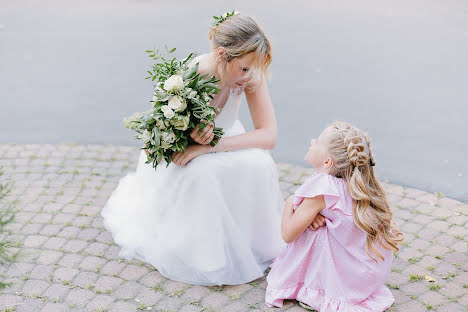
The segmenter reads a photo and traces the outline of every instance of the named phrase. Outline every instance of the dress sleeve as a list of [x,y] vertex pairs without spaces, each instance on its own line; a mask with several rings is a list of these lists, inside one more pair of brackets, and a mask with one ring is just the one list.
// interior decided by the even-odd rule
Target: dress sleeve
[[295,193],[295,197],[293,202],[294,206],[294,209],[297,208],[304,199],[305,198],[312,198],[320,195],[324,196],[326,207],[325,209],[334,209],[340,198],[340,192],[339,187],[337,184],[336,178],[324,173],[320,173],[310,177],[297,189]]

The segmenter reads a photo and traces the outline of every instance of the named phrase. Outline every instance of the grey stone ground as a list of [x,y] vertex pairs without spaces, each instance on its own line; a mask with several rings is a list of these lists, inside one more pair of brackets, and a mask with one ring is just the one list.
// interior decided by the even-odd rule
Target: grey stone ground
[[[19,199],[17,221],[8,227],[9,237],[23,242],[25,255],[18,263],[0,268],[1,277],[13,283],[12,287],[0,293],[0,311],[185,311],[305,311],[294,302],[288,302],[283,309],[269,309],[263,303],[266,282],[264,278],[242,285],[218,287],[200,287],[167,280],[149,265],[136,261],[128,262],[118,258],[119,247],[114,244],[111,235],[103,227],[100,211],[121,177],[135,168],[138,152],[134,147],[87,145],[9,145],[0,145],[0,161],[15,184],[10,200]],[[385,184],[396,221],[406,236],[406,242],[395,256],[393,268],[387,284],[396,298],[392,311],[468,311],[468,205],[443,196],[389,184]],[[288,164],[278,164],[281,188],[285,196],[290,195],[312,170]],[[435,281],[430,283],[425,277],[432,277]]]

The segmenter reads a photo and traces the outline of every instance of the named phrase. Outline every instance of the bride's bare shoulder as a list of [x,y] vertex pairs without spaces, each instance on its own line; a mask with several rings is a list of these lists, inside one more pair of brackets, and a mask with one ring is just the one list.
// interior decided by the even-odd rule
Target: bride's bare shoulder
[[190,63],[190,67],[193,66],[195,66],[196,63],[199,63],[198,72],[202,75],[207,74],[209,73],[209,69],[208,54],[203,54],[196,56]]

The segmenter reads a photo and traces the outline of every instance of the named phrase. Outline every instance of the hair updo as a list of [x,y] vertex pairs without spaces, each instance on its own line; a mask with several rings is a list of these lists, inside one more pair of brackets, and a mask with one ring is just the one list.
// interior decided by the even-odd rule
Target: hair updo
[[247,74],[250,77],[260,72],[268,76],[268,68],[272,60],[272,51],[270,42],[255,20],[251,17],[238,14],[227,18],[215,26],[211,27],[209,31],[209,37],[215,49],[219,47],[225,48],[225,52],[222,58],[223,61],[228,62],[237,57],[240,57],[254,51],[256,55],[254,63]]

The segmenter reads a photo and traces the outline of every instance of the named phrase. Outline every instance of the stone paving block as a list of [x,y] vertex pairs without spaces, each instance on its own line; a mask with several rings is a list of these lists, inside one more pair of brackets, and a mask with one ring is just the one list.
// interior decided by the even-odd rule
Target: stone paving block
[[9,308],[11,308],[22,304],[23,300],[24,299],[20,296],[7,294],[0,294],[0,307]]
[[122,279],[129,280],[137,280],[148,273],[148,269],[144,267],[135,265],[129,265],[119,274]]
[[96,229],[88,228],[84,228],[77,236],[77,238],[83,240],[90,240],[95,239],[100,232]]
[[417,301],[410,301],[399,306],[398,309],[400,311],[422,312],[426,312],[427,310],[425,306],[419,302]]
[[63,247],[65,251],[75,253],[82,251],[88,244],[87,242],[80,240],[73,239],[68,241],[67,242]]
[[148,305],[156,305],[158,301],[166,297],[165,296],[162,292],[157,292],[152,289],[148,288],[141,288],[135,298],[135,300],[139,300],[140,303]]
[[51,265],[36,265],[30,274],[30,278],[33,279],[45,280],[47,276],[53,273],[54,271],[54,267]]
[[86,305],[94,296],[95,298],[95,293],[88,290],[77,288],[70,290],[69,295],[65,298],[65,302],[77,305]]
[[168,311],[178,311],[182,304],[181,303],[179,298],[169,297],[165,297],[167,298],[163,299],[157,303],[157,307],[160,311],[164,311],[164,309]]
[[204,306],[209,307],[216,309],[218,309],[225,305],[229,300],[229,297],[219,292],[214,292],[209,295],[201,300],[201,304]]
[[426,254],[427,254],[435,256],[443,256],[447,254],[450,250],[446,247],[439,245],[435,245],[425,250]]
[[53,284],[42,294],[47,298],[52,301],[57,300],[55,299],[63,300],[68,293],[69,291],[69,287],[65,285],[59,284]]
[[26,274],[30,272],[34,268],[34,264],[28,263],[15,263],[10,266],[7,271],[6,274],[7,277],[21,277]]
[[105,295],[98,295],[93,299],[86,305],[86,309],[89,311],[100,311],[98,310],[104,311],[113,303],[115,299],[111,296]]
[[45,250],[41,252],[41,254],[37,260],[37,263],[40,264],[52,264],[57,262],[63,255],[63,253],[62,252]]
[[53,277],[54,281],[60,282],[65,281],[70,281],[80,272],[76,269],[70,268],[59,268],[55,270]]
[[467,311],[467,307],[463,307],[462,305],[455,303],[450,303],[445,305],[444,305],[437,308],[437,311],[440,312],[460,312]]
[[96,242],[88,245],[88,246],[85,251],[92,255],[96,255],[97,256],[101,254],[101,253],[104,254],[104,253],[109,247],[108,245],[101,243]]
[[433,306],[441,306],[439,305],[445,304],[449,302],[449,300],[442,295],[434,291],[430,291],[418,297],[419,301],[425,304],[429,304]]
[[68,311],[69,307],[67,305],[58,303],[49,303],[51,302],[47,303],[41,311],[42,312],[64,312]]
[[460,253],[466,253],[468,250],[468,242],[464,241],[458,241],[450,247],[452,248],[452,249]]
[[51,237],[51,238],[47,240],[43,247],[47,249],[58,250],[60,250],[67,241],[66,239],[58,237]]
[[444,287],[440,289],[440,292],[444,295],[448,297],[452,297],[455,298],[463,295],[468,294],[468,290],[454,283],[449,283]]
[[110,289],[114,290],[123,282],[122,279],[116,277],[108,276],[103,276],[99,278],[95,285],[95,288],[100,290],[105,291],[108,289]]
[[[153,287],[160,284],[165,281],[168,280],[157,271],[153,271],[144,276],[140,281],[140,283],[148,287]],[[125,264],[117,262],[118,261],[111,261],[106,264],[103,268],[103,272],[109,270],[109,272],[117,274],[122,270],[125,265]],[[193,286],[196,287],[200,287],[198,286]],[[201,288],[205,289],[204,287]]]
[[56,215],[55,216],[52,221],[53,221],[54,224],[65,224],[69,222],[72,222],[75,217],[75,215],[74,214],[66,213],[60,213]]
[[21,233],[25,235],[38,234],[40,234],[39,233],[44,225],[42,224],[27,224],[22,228]]
[[45,290],[51,285],[47,282],[42,280],[27,280],[24,284],[22,291],[23,293],[27,295],[31,295],[42,294],[44,290]]
[[120,257],[119,255],[120,251],[120,247],[118,246],[110,246],[105,250],[104,255],[106,258],[119,259]]
[[468,308],[468,294],[467,294],[463,296],[462,296],[457,299],[457,301],[459,304],[464,306]]
[[411,282],[404,285],[400,286],[400,290],[404,293],[410,296],[413,295],[420,295],[428,291],[427,287],[424,283],[420,282],[415,282],[413,283]]
[[125,282],[123,283],[112,293],[114,297],[125,300],[129,299],[134,298],[142,286],[139,283],[131,281],[129,282]]
[[190,287],[190,285],[185,283],[179,282],[178,281],[166,280],[168,281],[164,284],[163,289],[165,292],[169,294],[184,290],[189,287]]
[[448,263],[455,264],[459,264],[468,263],[468,255],[462,252],[453,252],[445,255],[444,260]]
[[36,248],[41,246],[43,244],[49,239],[47,236],[37,235],[28,235],[24,242],[24,246],[27,247],[32,247]]
[[41,311],[42,307],[46,304],[40,299],[38,299],[28,298],[23,301],[23,304],[17,306],[17,308],[15,312],[32,312]]
[[58,234],[62,228],[62,226],[61,225],[51,224],[47,224],[42,227],[39,233],[40,234],[45,236],[49,236]]
[[58,263],[59,265],[70,268],[75,268],[78,264],[83,258],[84,257],[78,254],[66,254]]
[[110,311],[115,312],[128,312],[137,311],[136,308],[136,306],[132,304],[127,302],[119,301],[120,302],[116,302],[110,309]]
[[[180,309],[180,312],[200,312],[201,309],[199,307],[192,305],[188,304],[190,305],[186,305]],[[229,312],[227,311],[230,311],[225,308],[223,308],[223,311]]]
[[32,223],[46,223],[50,220],[51,216],[49,214],[45,213],[39,213],[35,215],[31,220]]
[[80,272],[75,278],[73,281],[73,284],[86,289],[91,288],[89,289],[94,288],[94,283],[98,280],[99,276],[97,273],[91,272]]
[[82,270],[89,271],[94,271],[103,266],[106,262],[107,261],[103,259],[98,257],[92,256],[87,256],[89,257],[84,258],[82,262],[79,264],[79,268]]
[[[67,226],[63,228],[63,230],[59,233],[56,235],[60,237],[69,238],[76,237],[81,230],[80,228],[74,226]],[[71,221],[70,224],[71,225]]]
[[224,291],[223,292],[229,296],[240,296],[248,291],[254,287],[248,284],[242,284],[240,285],[229,285],[224,287]]

